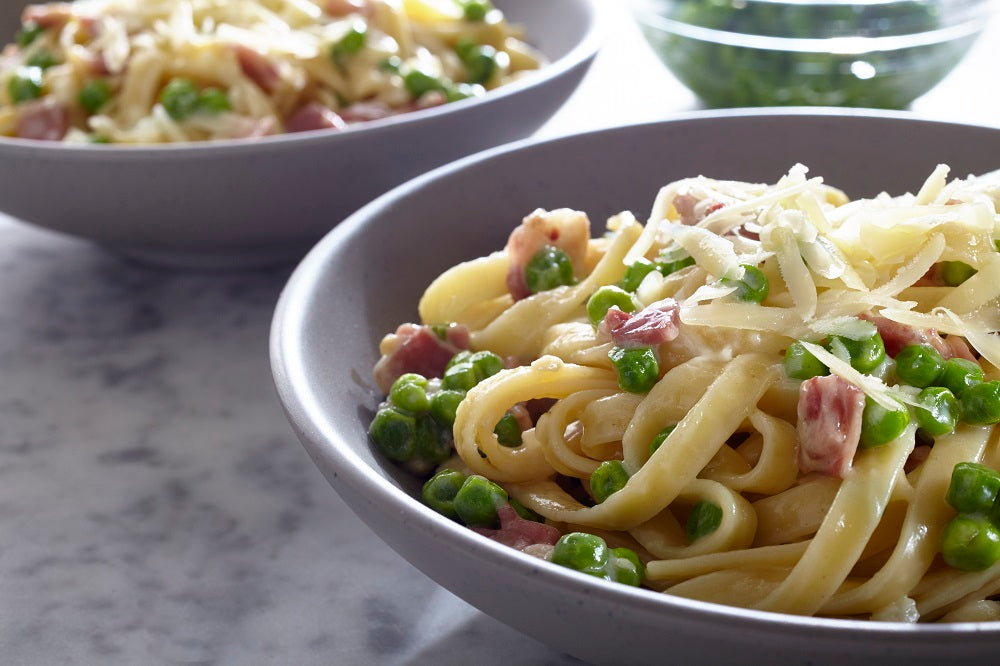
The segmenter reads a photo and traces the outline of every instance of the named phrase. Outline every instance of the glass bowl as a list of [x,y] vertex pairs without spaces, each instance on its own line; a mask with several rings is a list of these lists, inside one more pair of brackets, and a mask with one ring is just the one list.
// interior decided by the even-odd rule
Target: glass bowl
[[710,107],[773,106],[841,106],[901,109],[935,86],[960,62],[984,28],[995,3],[991,0],[815,0],[633,0],[635,15],[644,36],[667,68]]

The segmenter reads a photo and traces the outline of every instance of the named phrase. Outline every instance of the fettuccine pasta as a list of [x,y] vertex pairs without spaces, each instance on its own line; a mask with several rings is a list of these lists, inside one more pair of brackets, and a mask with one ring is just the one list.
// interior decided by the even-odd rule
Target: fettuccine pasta
[[419,304],[421,324],[405,324],[382,341],[375,379],[387,396],[369,431],[384,454],[427,477],[422,499],[437,510],[500,542],[590,574],[679,596],[782,613],[910,622],[1000,620],[1000,430],[1000,310],[1000,173],[950,180],[947,166],[939,166],[916,193],[853,200],[797,165],[773,185],[691,178],[663,186],[644,225],[628,212],[614,216],[596,238],[583,211],[535,210],[513,231],[505,250],[452,267],[427,287]]
[[81,0],[27,6],[22,15],[22,28],[0,59],[0,135],[72,142],[144,144],[256,137],[305,130],[333,129],[481,95],[542,66],[543,56],[525,42],[522,31],[486,0]]

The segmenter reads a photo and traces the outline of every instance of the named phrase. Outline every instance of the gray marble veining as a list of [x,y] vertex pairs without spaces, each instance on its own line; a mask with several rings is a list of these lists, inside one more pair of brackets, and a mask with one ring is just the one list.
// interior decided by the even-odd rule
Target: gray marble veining
[[225,273],[179,272],[135,263],[86,244],[0,218],[0,662],[14,664],[123,664],[168,663],[241,664],[450,664],[474,656],[478,664],[562,664],[575,662],[483,615],[434,584],[392,552],[346,508],[308,459],[280,410],[270,378],[266,340],[273,306],[291,268]]

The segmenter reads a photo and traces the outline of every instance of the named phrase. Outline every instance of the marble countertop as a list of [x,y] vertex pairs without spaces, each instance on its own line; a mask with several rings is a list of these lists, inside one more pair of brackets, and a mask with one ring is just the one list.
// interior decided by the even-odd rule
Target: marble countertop
[[[138,264],[94,246],[0,217],[0,560],[0,662],[14,664],[112,664],[169,663],[232,664],[451,664],[473,654],[478,665],[578,663],[482,614],[434,584],[383,545],[343,504],[312,464],[283,417],[271,382],[266,343],[273,307],[292,266],[224,273],[192,273]],[[609,3],[607,21],[612,38],[578,92],[539,134],[545,136],[605,125],[661,118],[696,108],[694,98],[657,64],[620,8]],[[997,92],[981,83],[1000,55],[1000,39],[984,39],[951,79],[913,105],[921,116],[996,124]]]

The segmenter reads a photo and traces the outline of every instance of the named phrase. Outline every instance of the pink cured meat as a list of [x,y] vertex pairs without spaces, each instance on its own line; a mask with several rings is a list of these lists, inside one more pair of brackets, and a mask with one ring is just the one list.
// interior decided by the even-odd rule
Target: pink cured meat
[[377,385],[384,394],[388,393],[394,381],[404,373],[417,373],[429,378],[442,376],[446,365],[457,352],[467,348],[469,339],[468,329],[464,326],[452,326],[447,329],[447,339],[443,340],[438,337],[429,326],[419,325],[409,323],[398,327],[390,343],[390,350],[375,364],[374,377]]
[[843,477],[850,468],[859,443],[866,396],[861,389],[837,375],[814,377],[801,383],[797,410],[798,458],[799,469],[804,473],[819,472],[827,475]]
[[16,122],[16,135],[21,138],[38,140],[59,141],[63,139],[69,127],[69,115],[66,107],[51,98],[45,98],[20,105]]
[[270,60],[263,54],[252,48],[237,43],[233,48],[240,66],[245,75],[264,91],[270,94],[274,91],[280,79],[280,73],[275,63]]
[[528,288],[524,273],[525,266],[537,252],[547,245],[557,247],[566,253],[575,269],[583,264],[586,258],[590,235],[590,222],[583,212],[564,210],[546,211],[539,209],[528,215],[509,237],[506,248],[510,263],[507,278],[508,289],[514,299],[519,300],[530,296],[532,292]]
[[868,320],[875,324],[882,339],[887,353],[891,357],[895,357],[905,346],[923,344],[933,346],[945,359],[960,358],[976,361],[975,357],[964,340],[956,336],[951,336],[944,338],[932,329],[919,329],[896,322],[884,317],[863,316]]
[[610,308],[603,322],[615,344],[622,347],[656,346],[675,339],[679,333],[679,305],[672,299],[668,298],[653,303],[634,314],[628,315],[615,306]]
[[285,130],[290,133],[324,129],[344,129],[347,125],[343,119],[337,113],[325,106],[316,102],[310,102],[296,110],[285,122]]
[[477,528],[471,528],[478,533],[505,545],[521,550],[528,546],[536,544],[545,544],[554,545],[562,534],[555,528],[549,525],[524,519],[509,505],[504,505],[497,510],[501,525],[499,529]]

